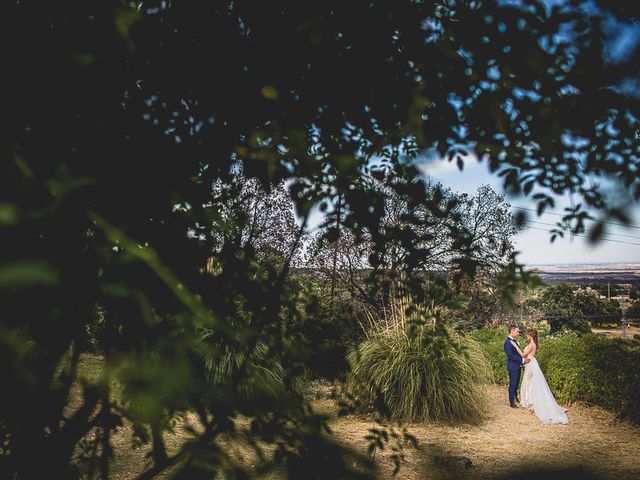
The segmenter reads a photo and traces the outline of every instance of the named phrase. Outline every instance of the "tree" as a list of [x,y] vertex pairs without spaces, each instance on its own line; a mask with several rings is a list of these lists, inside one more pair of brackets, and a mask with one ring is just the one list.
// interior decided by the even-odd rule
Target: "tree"
[[[44,2],[27,1],[3,3],[7,42],[4,115],[11,120],[3,135],[0,168],[0,294],[1,364],[0,431],[3,453],[0,470],[7,478],[75,478],[80,467],[108,478],[111,432],[124,417],[135,422],[142,439],[153,443],[154,461],[146,477],[176,466],[184,477],[199,477],[223,470],[242,471],[215,441],[222,434],[243,436],[231,426],[239,414],[252,418],[252,436],[270,442],[292,476],[304,479],[330,468],[329,478],[356,476],[344,451],[319,435],[321,422],[292,388],[286,403],[259,402],[236,387],[278,361],[288,386],[300,375],[300,355],[281,327],[298,316],[287,276],[290,264],[258,256],[254,248],[220,239],[206,229],[220,220],[218,207],[211,204],[213,182],[231,183],[239,161],[247,178],[256,178],[266,190],[285,179],[300,219],[324,203],[341,206],[333,225],[373,239],[373,269],[382,269],[386,247],[398,239],[398,229],[379,230],[386,195],[372,188],[367,174],[414,178],[419,153],[431,148],[463,167],[465,152],[474,152],[504,177],[506,186],[537,199],[541,211],[553,202],[550,194],[573,194],[579,201],[566,218],[574,232],[583,232],[586,206],[625,222],[625,214],[608,203],[592,178],[615,178],[634,199],[638,199],[638,100],[624,89],[637,72],[637,51],[620,63],[602,56],[610,23],[603,25],[608,9],[637,19],[637,8],[600,1],[597,9],[569,1],[549,8],[535,2],[320,2],[164,1]],[[103,347],[106,367],[96,383],[82,383],[78,410],[67,409],[87,331],[98,307],[104,311]],[[203,430],[192,444],[169,457],[160,443],[167,417],[196,411]],[[409,182],[391,182],[389,187],[436,217],[453,209]],[[426,253],[410,229],[403,233],[407,284]],[[235,384],[212,390],[210,367],[230,358],[236,359]],[[469,236],[455,235],[458,267],[472,274],[477,265]],[[82,447],[92,460],[78,466],[73,453]],[[597,239],[606,224],[599,223],[590,234]],[[124,397],[114,398],[114,381]]]
[[618,302],[602,299],[597,294],[586,292],[575,292],[572,285],[563,282],[546,287],[535,302],[549,319],[552,333],[565,329],[589,332],[591,323],[599,325],[618,321],[620,317],[620,306]]
[[[473,195],[458,193],[427,180],[412,183],[425,191],[425,197],[442,209],[436,213],[415,200],[418,194],[401,194],[382,183],[372,182],[384,195],[383,206],[384,212],[378,231],[391,240],[381,245],[376,245],[373,235],[355,236],[349,228],[343,228],[339,237],[336,229],[331,237],[321,228],[310,250],[307,265],[327,281],[348,291],[354,298],[366,305],[376,304],[380,300],[373,296],[369,284],[376,281],[374,266],[393,276],[409,269],[425,273],[434,272],[462,274],[473,270],[476,282],[467,282],[467,286],[475,284],[482,289],[489,289],[496,277],[509,263],[513,254],[513,238],[519,229],[515,216],[509,212],[509,204],[488,186],[483,186]],[[332,219],[329,215],[327,223],[331,229]]]
[[632,319],[636,319],[640,318],[640,301],[636,300],[630,304],[626,311],[626,317]]
[[247,178],[240,173],[228,182],[218,181],[214,183],[211,201],[207,207],[216,213],[211,223],[199,226],[191,235],[199,235],[201,239],[211,234],[214,244],[214,253],[219,254],[223,246],[230,244],[237,249],[252,249],[258,258],[275,257],[285,260],[288,255],[292,255],[291,262],[296,264],[302,246],[301,241],[302,232],[294,217],[293,206],[284,182],[270,187],[270,192],[266,191],[255,178]]
[[562,282],[557,284],[549,286],[543,290],[537,302],[540,309],[544,312],[545,316],[550,317],[549,321],[551,328],[551,332],[554,333],[565,329],[586,332],[590,331],[590,325],[587,319],[581,318],[583,313],[579,306],[575,296],[573,287],[569,284]]
[[578,292],[575,297],[576,306],[582,314],[590,318],[590,322],[596,325],[601,325],[611,323],[617,323],[620,319],[620,304],[615,300],[605,300],[596,295],[589,293]]

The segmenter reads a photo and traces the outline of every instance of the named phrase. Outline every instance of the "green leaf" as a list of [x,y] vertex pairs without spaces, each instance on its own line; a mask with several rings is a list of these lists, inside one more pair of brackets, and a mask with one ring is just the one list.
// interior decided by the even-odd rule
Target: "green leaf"
[[533,180],[525,183],[523,188],[525,195],[529,195],[532,190],[535,183]]
[[12,225],[16,223],[20,217],[20,211],[15,205],[7,203],[0,203],[0,226]]
[[116,13],[114,21],[116,30],[125,40],[129,40],[130,31],[132,26],[142,17],[137,11],[132,8],[123,8]]
[[589,240],[594,243],[598,241],[602,235],[604,230],[604,226],[603,223],[597,223],[594,228],[590,231],[589,236]]
[[129,296],[131,292],[128,286],[124,284],[120,283],[104,283],[102,286],[102,291],[107,295],[111,296],[124,298]]
[[77,63],[84,67],[88,67],[94,64],[97,59],[96,55],[88,53],[75,53],[71,56]]
[[19,154],[15,153],[13,155],[15,164],[16,164],[26,178],[33,179],[34,177],[33,171],[23,158],[19,155]]
[[25,287],[41,285],[55,285],[59,284],[59,275],[57,270],[45,262],[34,260],[28,260],[0,266],[0,288]]
[[274,101],[278,99],[278,92],[276,88],[270,85],[267,85],[262,87],[261,92],[263,97],[269,100],[273,100]]

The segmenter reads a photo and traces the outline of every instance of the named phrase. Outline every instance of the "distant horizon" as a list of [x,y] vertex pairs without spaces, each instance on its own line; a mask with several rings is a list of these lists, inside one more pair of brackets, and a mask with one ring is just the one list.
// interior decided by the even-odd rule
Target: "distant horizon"
[[600,265],[623,264],[640,264],[640,258],[639,260],[627,261],[605,261],[583,262],[563,262],[541,263],[525,263],[525,265],[534,266],[548,266],[571,265]]

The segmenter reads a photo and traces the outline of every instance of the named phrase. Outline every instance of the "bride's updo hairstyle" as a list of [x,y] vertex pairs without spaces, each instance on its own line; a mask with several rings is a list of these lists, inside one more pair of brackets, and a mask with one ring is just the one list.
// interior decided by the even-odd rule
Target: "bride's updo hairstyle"
[[531,336],[537,348],[539,347],[538,333],[536,329],[535,329],[532,328],[527,330],[527,334]]

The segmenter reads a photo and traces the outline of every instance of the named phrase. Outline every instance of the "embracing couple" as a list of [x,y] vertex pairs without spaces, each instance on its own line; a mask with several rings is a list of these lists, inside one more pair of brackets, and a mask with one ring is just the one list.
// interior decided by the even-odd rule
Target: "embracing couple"
[[549,388],[543,373],[535,357],[539,346],[538,335],[535,329],[526,330],[528,343],[525,349],[521,349],[517,339],[520,335],[520,329],[512,324],[509,328],[509,334],[504,343],[504,348],[507,358],[507,368],[509,376],[509,400],[511,408],[517,408],[517,387],[522,373],[522,383],[520,389],[520,405],[533,411],[538,418],[545,424],[569,424],[565,409],[558,405]]

